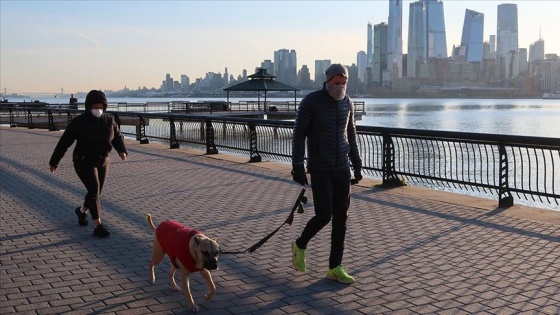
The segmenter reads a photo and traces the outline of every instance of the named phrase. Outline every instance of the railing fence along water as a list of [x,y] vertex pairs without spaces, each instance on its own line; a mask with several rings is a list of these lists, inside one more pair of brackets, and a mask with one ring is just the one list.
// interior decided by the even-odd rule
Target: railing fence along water
[[[560,205],[560,139],[552,138],[437,131],[358,126],[358,137],[365,175],[382,179],[382,186],[391,187],[406,182],[417,183],[435,188],[445,187],[485,194],[497,195],[500,207],[512,206],[514,198],[555,205]],[[109,112],[115,117],[125,135],[144,143],[152,141],[167,143],[173,148],[184,146],[205,150],[207,154],[216,154],[222,151],[236,154],[249,155],[249,162],[260,162],[262,158],[287,163],[291,162],[291,142],[293,122],[257,119],[164,113],[127,112]],[[70,120],[84,111],[67,109],[15,108],[1,108],[0,113],[0,124],[9,123],[11,127],[22,126],[55,130],[64,129]]]

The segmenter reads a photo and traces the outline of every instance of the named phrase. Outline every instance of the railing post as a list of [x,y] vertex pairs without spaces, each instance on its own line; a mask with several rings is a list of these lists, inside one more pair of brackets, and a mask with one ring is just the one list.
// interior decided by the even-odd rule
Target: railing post
[[384,132],[382,133],[383,139],[383,178],[382,187],[393,187],[402,186],[400,179],[396,176],[395,171],[395,162],[394,145],[390,134]]
[[206,146],[206,154],[218,154],[218,150],[216,147],[214,140],[214,131],[212,123],[213,122],[209,119],[205,119],[205,126]]
[[114,119],[115,117],[115,122],[116,122],[120,130],[121,126],[121,122],[120,118],[117,113],[113,113]]
[[149,143],[149,139],[147,137],[145,133],[145,121],[141,114],[139,117],[140,122],[139,127],[139,135],[136,136],[140,136],[140,144],[147,144]]
[[174,149],[179,148],[179,144],[176,138],[176,131],[174,119],[171,117],[169,117],[170,123],[170,149]]
[[250,134],[250,162],[260,162],[263,160],[262,159],[258,151],[257,144],[257,134],[255,125],[253,123],[249,123],[248,126],[249,126]]
[[510,192],[508,180],[508,163],[507,152],[504,145],[500,144],[499,147],[500,171],[499,188],[499,207],[509,207],[513,206],[513,197]]
[[12,109],[9,109],[10,123],[10,127],[17,127],[17,124],[15,122],[15,117]]
[[32,115],[30,110],[27,110],[28,116],[28,129],[34,129],[35,127],[34,123],[33,122]]
[[69,112],[67,112],[67,125],[69,124],[72,119],[71,113]]
[[54,119],[51,110],[47,110],[48,116],[48,127],[49,131],[58,131],[59,129],[55,126],[54,121]]

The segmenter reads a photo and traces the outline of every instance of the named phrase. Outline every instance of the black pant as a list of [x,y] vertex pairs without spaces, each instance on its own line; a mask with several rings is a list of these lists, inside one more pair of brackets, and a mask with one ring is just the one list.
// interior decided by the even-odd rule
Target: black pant
[[331,247],[329,261],[329,268],[335,268],[341,264],[343,255],[346,230],[346,225],[350,203],[350,182],[351,176],[349,168],[345,168],[334,171],[312,170],[310,172],[312,189],[314,204],[315,216],[308,221],[301,235],[296,241],[297,246],[302,249],[307,247],[308,242],[325,226],[332,220]]
[[100,195],[108,172],[109,164],[109,159],[105,158],[103,161],[96,163],[91,163],[84,160],[74,160],[74,167],[77,174],[87,190],[84,201],[84,206],[88,208],[91,214],[93,220],[99,219],[99,210],[101,209],[100,200]]

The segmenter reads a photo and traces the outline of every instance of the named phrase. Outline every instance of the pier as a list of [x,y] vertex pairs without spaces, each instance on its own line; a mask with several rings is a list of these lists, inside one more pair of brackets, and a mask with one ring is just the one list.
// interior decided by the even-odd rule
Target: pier
[[[301,187],[292,181],[289,164],[272,162],[247,163],[247,157],[225,154],[207,155],[205,151],[186,148],[170,149],[169,145],[126,140],[130,158],[123,162],[112,151],[109,175],[102,196],[103,222],[112,234],[106,239],[93,238],[91,225],[81,228],[74,213],[85,192],[73,169],[69,150],[54,174],[49,173],[48,161],[61,133],[42,129],[0,127],[0,214],[2,218],[0,233],[0,314],[188,314],[183,294],[171,290],[167,281],[168,258],[156,270],[156,285],[148,284],[148,269],[153,236],[145,221],[145,213],[151,213],[155,223],[171,219],[196,228],[219,241],[224,250],[242,250],[253,244],[284,222]],[[307,273],[296,272],[291,265],[290,243],[296,238],[313,212],[313,197],[309,189],[304,214],[296,213],[293,224],[286,226],[253,254],[221,255],[219,270],[212,272],[218,290],[211,301],[204,301],[207,286],[199,275],[191,275],[191,289],[202,314],[518,314],[560,314],[560,212],[517,205],[500,209],[493,200],[407,186],[388,189],[376,188],[377,180],[367,179],[352,187],[352,198],[343,264],[357,281],[349,286],[325,279],[330,239],[330,224],[309,243]]]

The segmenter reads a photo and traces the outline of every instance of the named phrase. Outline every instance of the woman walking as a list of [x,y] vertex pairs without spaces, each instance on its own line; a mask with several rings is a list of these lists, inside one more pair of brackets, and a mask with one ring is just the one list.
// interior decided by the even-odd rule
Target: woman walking
[[72,156],[75,171],[87,190],[83,204],[75,209],[79,225],[84,226],[88,224],[86,213],[90,213],[95,226],[93,234],[99,237],[106,237],[110,235],[109,231],[101,224],[101,212],[100,195],[107,176],[109,165],[109,154],[113,146],[122,160],[126,160],[128,155],[120,130],[112,116],[106,115],[107,103],[106,96],[102,91],[92,90],[87,94],[85,102],[85,112],[71,120],[56,146],[49,162],[51,173],[55,172],[61,159],[75,140],[77,141]]

